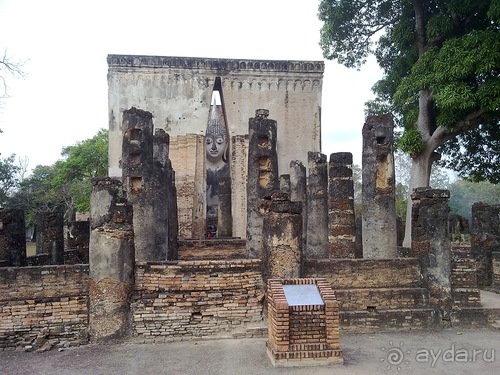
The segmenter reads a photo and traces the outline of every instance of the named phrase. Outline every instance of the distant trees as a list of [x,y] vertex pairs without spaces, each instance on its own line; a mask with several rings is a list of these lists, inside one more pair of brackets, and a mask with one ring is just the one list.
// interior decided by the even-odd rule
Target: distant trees
[[106,176],[108,167],[108,130],[101,129],[94,137],[64,148],[61,154],[63,158],[48,166],[39,165],[34,168],[31,175],[18,183],[14,194],[6,200],[6,206],[21,208],[25,210],[27,224],[34,224],[38,213],[55,211],[59,210],[64,212],[67,219],[71,219],[76,211],[88,211],[90,207],[91,178],[95,177]]

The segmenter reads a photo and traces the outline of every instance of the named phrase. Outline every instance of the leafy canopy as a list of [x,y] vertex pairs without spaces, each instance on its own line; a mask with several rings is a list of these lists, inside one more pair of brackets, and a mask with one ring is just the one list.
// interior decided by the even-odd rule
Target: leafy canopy
[[[439,127],[441,136],[433,147],[444,156],[441,163],[474,180],[488,179],[493,182],[500,182],[500,169],[492,167],[500,160],[499,128],[500,88],[499,74],[500,70],[500,0],[321,0],[318,18],[323,22],[320,44],[325,58],[335,60],[349,67],[359,68],[370,54],[374,54],[385,75],[372,87],[378,97],[366,106],[369,113],[392,113],[396,124],[401,130],[398,139],[398,146],[413,157],[429,146],[431,137]],[[423,89],[427,92],[430,99],[426,104],[420,101]],[[426,116],[425,126],[417,126],[418,121]]]

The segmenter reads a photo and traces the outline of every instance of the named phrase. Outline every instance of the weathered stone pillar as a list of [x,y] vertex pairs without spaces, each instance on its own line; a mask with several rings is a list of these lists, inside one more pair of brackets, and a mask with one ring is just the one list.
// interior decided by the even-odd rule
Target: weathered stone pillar
[[309,171],[307,189],[307,245],[304,251],[304,258],[309,259],[328,258],[329,249],[328,246],[328,169],[326,155],[316,152],[308,152],[308,161]]
[[68,249],[75,249],[77,253],[78,263],[88,263],[89,259],[89,251],[90,229],[90,222],[87,220],[83,221],[73,221],[69,223],[68,233],[67,238]]
[[494,251],[496,252],[492,252],[492,271],[493,275],[492,280],[492,290],[497,293],[500,293],[500,251]]
[[249,141],[248,134],[233,136],[231,140],[231,153],[230,151],[231,165],[232,197],[231,197],[233,228],[232,236],[237,237],[246,238],[247,208],[247,179],[248,157],[248,151]]
[[52,252],[54,240],[58,246],[64,248],[64,222],[63,213],[58,210],[51,212],[42,212],[37,215],[36,224],[36,254],[49,254]]
[[299,161],[295,160],[290,162],[290,200],[294,202],[300,202],[302,209],[302,240],[303,252],[306,248],[307,242],[307,184],[306,169],[304,165]]
[[352,153],[347,152],[331,153],[329,167],[328,208],[329,244],[329,258],[355,258],[356,232],[354,208],[354,189],[352,168],[353,160]]
[[301,273],[302,257],[302,227],[301,206],[301,202],[293,202],[289,200],[289,194],[285,192],[279,191],[273,194],[270,200],[266,200],[265,204],[266,210],[264,214],[263,224],[263,246],[264,250],[263,273],[264,280],[271,278],[283,278],[283,279],[300,277]]
[[490,205],[480,202],[472,205],[471,246],[471,255],[477,262],[477,281],[480,288],[492,285],[492,252],[496,251],[500,251],[500,205]]
[[90,338],[92,342],[102,342],[111,341],[128,336],[131,330],[130,324],[131,320],[129,298],[134,282],[134,247],[132,223],[132,207],[123,196],[121,183],[118,179],[104,178],[92,180],[90,224],[91,229],[89,253],[89,265],[90,271],[89,292],[90,304],[89,308]]
[[262,231],[263,219],[258,207],[260,199],[270,196],[272,192],[279,189],[278,163],[276,146],[277,136],[277,124],[275,120],[268,119],[269,111],[265,109],[258,109],[256,112],[256,117],[249,119],[249,138],[248,161],[247,204],[247,249],[249,258],[261,258],[262,254]]
[[363,254],[365,258],[397,258],[397,232],[395,202],[395,176],[393,150],[393,125],[392,118],[388,115],[382,116],[368,116],[362,130],[363,140],[362,163],[362,226]]
[[219,178],[218,183],[219,210],[219,214],[217,220],[217,229],[219,238],[227,238],[232,237],[232,211],[232,197],[231,178],[229,174]]
[[177,190],[175,182],[175,172],[172,167],[170,160],[168,163],[169,167],[169,174],[168,181],[171,181],[168,184],[167,209],[168,211],[168,237],[167,260],[178,260],[178,247],[179,225],[178,213],[177,194]]
[[0,208],[0,265],[19,267],[22,266],[26,266],[26,237],[24,211],[21,209],[8,209]]
[[172,172],[168,170],[170,165],[168,158],[169,136],[162,130],[158,130],[153,136],[153,125],[151,113],[134,108],[123,112],[123,126],[125,130],[122,146],[122,180],[127,192],[128,201],[133,204],[134,236],[135,256],[137,261],[161,261],[167,259],[168,236],[168,198],[170,182],[167,177]]
[[431,303],[442,310],[444,320],[449,318],[453,300],[451,294],[451,244],[448,232],[448,221],[449,209],[448,200],[450,195],[449,191],[427,188],[416,188],[412,194],[412,242],[411,255],[420,259],[424,283],[429,290]]

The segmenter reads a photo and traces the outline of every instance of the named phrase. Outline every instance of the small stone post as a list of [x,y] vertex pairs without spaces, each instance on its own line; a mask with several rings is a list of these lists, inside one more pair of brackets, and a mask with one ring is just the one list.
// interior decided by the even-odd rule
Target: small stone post
[[249,138],[248,161],[247,198],[247,250],[249,258],[261,258],[262,254],[262,231],[263,219],[258,207],[261,199],[270,196],[272,192],[279,189],[278,161],[276,148],[277,136],[277,124],[275,120],[268,119],[269,111],[266,109],[257,109],[255,118],[249,118]]
[[354,208],[354,189],[352,168],[353,158],[352,153],[346,152],[330,154],[329,173],[328,202],[328,217],[330,258],[355,258],[356,232]]
[[90,338],[92,342],[108,342],[128,336],[131,332],[130,321],[130,306],[129,297],[134,285],[134,247],[132,221],[132,207],[123,196],[121,183],[118,179],[100,178],[92,181],[90,224],[91,229],[89,253],[89,266],[90,270],[89,291],[90,304],[89,309],[89,324]]
[[492,252],[496,251],[500,251],[500,205],[491,205],[480,202],[473,204],[472,209],[471,252],[472,257],[477,261],[477,277],[478,287],[483,288],[491,285],[493,280],[492,259]]
[[308,156],[309,174],[307,188],[307,245],[304,251],[304,258],[309,259],[328,258],[329,249],[328,248],[328,169],[326,155],[315,152],[308,152]]
[[412,203],[412,256],[420,259],[424,283],[429,290],[431,303],[442,310],[443,320],[449,320],[453,301],[451,293],[451,243],[448,231],[448,221],[449,209],[448,200],[450,195],[449,191],[427,188],[416,188],[411,196]]
[[0,264],[17,267],[26,266],[26,237],[24,211],[21,209],[8,209],[0,208]]
[[295,278],[300,277],[301,273],[302,257],[302,227],[301,206],[301,202],[293,202],[289,200],[289,194],[285,192],[279,191],[273,194],[270,200],[265,200],[266,210],[263,221],[263,246],[264,250],[263,273],[264,280],[271,278]]
[[362,162],[362,230],[363,252],[364,258],[397,258],[397,230],[395,204],[395,175],[393,151],[393,125],[392,118],[388,115],[382,116],[368,116],[362,130],[363,139]]

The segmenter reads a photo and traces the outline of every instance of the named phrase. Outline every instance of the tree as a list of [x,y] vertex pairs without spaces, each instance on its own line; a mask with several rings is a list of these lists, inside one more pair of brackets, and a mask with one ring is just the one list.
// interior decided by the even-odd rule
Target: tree
[[471,224],[472,207],[474,203],[481,202],[488,204],[500,204],[500,185],[490,183],[486,181],[482,181],[477,183],[471,181],[461,180],[457,180],[451,184],[449,188],[450,192],[450,201],[449,201],[451,213],[459,215],[468,219]]
[[25,72],[23,70],[24,62],[15,60],[12,57],[8,56],[7,52],[5,49],[3,56],[0,60],[0,98],[4,98],[9,97],[8,90],[7,77],[10,76],[16,78],[21,78],[25,76]]
[[20,168],[15,164],[15,155],[13,154],[6,158],[0,158],[0,208],[4,205],[13,192],[13,191],[17,186],[19,181],[18,178],[18,173]]
[[[464,162],[456,164],[457,157],[469,155],[480,146],[484,153],[474,153],[477,166],[470,165],[469,171],[477,179],[486,178],[493,182],[500,182],[500,173],[497,168],[488,168],[489,159],[499,161],[500,150],[498,146],[500,95],[499,71],[500,67],[500,0],[408,0],[321,0],[319,8],[319,19],[324,22],[320,36],[320,43],[325,58],[334,59],[348,67],[360,67],[370,54],[374,54],[384,73],[383,78],[376,83],[373,89],[378,97],[366,107],[372,113],[389,112],[393,114],[396,125],[403,130],[397,145],[412,157],[412,162],[409,194],[414,188],[429,186],[432,164],[444,154],[443,162],[451,167],[462,168]],[[409,208],[407,215],[404,246],[411,246]]]
[[28,224],[34,224],[38,213],[64,210],[66,219],[71,220],[75,211],[88,211],[90,206],[91,178],[107,175],[108,157],[108,132],[102,129],[92,138],[79,142],[72,146],[63,148],[61,155],[65,158],[57,161],[52,166],[37,166],[29,177],[24,179],[15,195],[8,202],[10,207],[24,208],[26,214],[26,220]]

